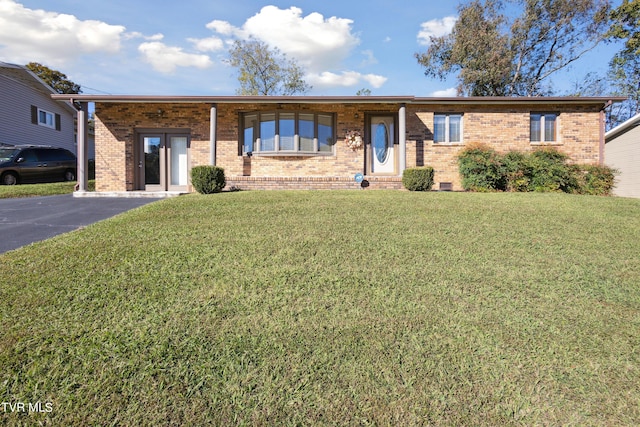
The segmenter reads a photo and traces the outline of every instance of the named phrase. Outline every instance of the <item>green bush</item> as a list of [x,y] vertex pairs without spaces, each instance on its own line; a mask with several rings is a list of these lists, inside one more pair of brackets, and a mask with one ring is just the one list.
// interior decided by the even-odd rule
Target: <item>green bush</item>
[[458,156],[458,160],[460,172],[462,176],[462,185],[465,190],[485,192],[488,191],[497,191],[505,189],[505,176],[500,156],[491,148],[482,144],[476,144],[466,147]]
[[590,165],[578,167],[577,173],[579,174],[580,190],[581,194],[606,196],[610,195],[615,183],[616,170],[606,166]]
[[613,187],[616,170],[603,166],[586,166],[572,165],[568,163],[569,157],[565,154],[552,147],[541,148],[530,153],[512,151],[503,155],[497,154],[492,148],[479,144],[468,147],[459,154],[458,158],[463,186],[466,190],[476,191],[561,192],[594,195],[610,195]]
[[503,156],[502,159],[503,171],[505,175],[505,190],[513,192],[529,192],[531,187],[532,173],[528,160],[528,155],[518,151],[510,151]]
[[405,188],[411,191],[430,191],[434,183],[434,169],[431,167],[422,167],[420,168],[409,168],[404,170],[402,178],[402,182]]
[[220,192],[226,186],[226,180],[223,168],[215,166],[196,166],[191,169],[191,182],[196,191],[202,194],[208,194]]
[[568,156],[560,152],[554,148],[543,148],[535,151],[528,156],[528,164],[531,174],[531,181],[529,191],[544,192],[562,192],[571,193],[576,191],[579,187],[577,176],[573,167],[567,164]]

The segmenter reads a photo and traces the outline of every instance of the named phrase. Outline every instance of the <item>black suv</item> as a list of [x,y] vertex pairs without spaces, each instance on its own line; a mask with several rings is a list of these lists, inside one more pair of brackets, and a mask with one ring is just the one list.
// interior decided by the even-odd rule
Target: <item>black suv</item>
[[72,181],[76,179],[77,160],[75,155],[69,151],[62,148],[29,146],[0,146],[0,184],[9,185],[31,182]]

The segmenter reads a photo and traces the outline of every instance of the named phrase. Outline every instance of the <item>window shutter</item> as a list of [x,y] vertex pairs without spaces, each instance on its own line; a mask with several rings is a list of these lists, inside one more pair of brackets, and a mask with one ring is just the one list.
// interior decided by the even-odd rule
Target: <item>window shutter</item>
[[62,130],[61,129],[61,118],[60,114],[55,114],[55,129],[58,131]]
[[34,124],[38,124],[38,109],[37,107],[32,105],[31,108],[31,122]]

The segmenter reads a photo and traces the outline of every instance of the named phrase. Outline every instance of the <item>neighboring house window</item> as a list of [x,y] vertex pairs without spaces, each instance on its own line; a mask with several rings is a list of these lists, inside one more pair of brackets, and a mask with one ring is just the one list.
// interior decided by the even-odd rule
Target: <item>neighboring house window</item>
[[55,117],[53,113],[43,110],[38,109],[38,124],[44,126],[52,128],[55,128],[54,117]]
[[243,131],[242,136],[242,153],[324,153],[329,154],[333,152],[333,146],[336,140],[335,135],[334,114],[283,112],[264,112],[260,113],[246,113],[241,118]]
[[450,114],[434,114],[434,143],[462,143],[462,126],[463,122],[462,118],[463,114]]
[[61,116],[57,114],[41,109],[35,106],[31,106],[31,115],[32,123],[42,126],[57,130],[61,130]]
[[555,142],[557,139],[557,119],[558,115],[555,113],[531,113],[530,118],[530,141],[542,143],[545,142]]

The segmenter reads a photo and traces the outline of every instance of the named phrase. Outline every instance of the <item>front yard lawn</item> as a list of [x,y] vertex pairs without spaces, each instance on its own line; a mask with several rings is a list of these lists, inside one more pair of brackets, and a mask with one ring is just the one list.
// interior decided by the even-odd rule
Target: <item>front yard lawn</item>
[[[534,425],[639,425],[640,416],[640,200],[549,194],[476,194],[379,191],[273,192],[191,195],[157,202],[80,230],[0,256],[0,400],[12,404],[0,410],[0,424],[17,425]],[[18,403],[41,411],[12,411]]]
[[[5,198],[11,198],[58,195],[73,193],[75,185],[78,184],[74,181],[68,182],[60,182],[36,184],[6,185],[0,185],[0,199]],[[93,191],[95,187],[95,181],[89,181],[88,190]]]

